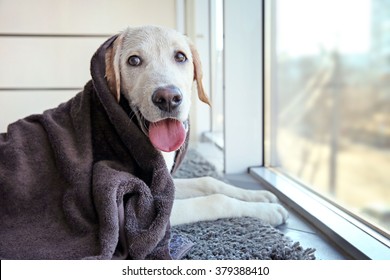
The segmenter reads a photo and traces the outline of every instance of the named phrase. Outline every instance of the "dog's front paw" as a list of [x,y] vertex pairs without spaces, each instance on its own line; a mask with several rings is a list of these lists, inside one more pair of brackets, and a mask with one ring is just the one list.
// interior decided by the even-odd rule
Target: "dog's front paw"
[[276,203],[278,202],[278,198],[272,193],[268,191],[262,190],[263,191],[244,190],[242,193],[242,197],[239,198],[242,199],[242,200],[250,202],[259,202],[272,203]]
[[274,210],[277,213],[274,213],[274,217],[272,217],[272,221],[270,223],[271,225],[276,226],[286,223],[287,219],[288,219],[289,215],[288,211],[282,206],[278,204],[273,204]]
[[266,222],[273,226],[278,226],[285,223],[287,220],[289,215],[286,209],[282,206],[278,204],[270,203],[259,203],[256,216]]
[[256,201],[261,202],[276,203],[278,202],[278,198],[272,193],[268,191],[254,191],[253,194],[252,198]]

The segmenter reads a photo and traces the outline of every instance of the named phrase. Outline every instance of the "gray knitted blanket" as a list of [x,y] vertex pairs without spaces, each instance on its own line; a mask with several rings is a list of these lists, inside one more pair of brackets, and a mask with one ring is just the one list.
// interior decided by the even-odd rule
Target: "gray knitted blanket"
[[[298,243],[293,241],[278,230],[258,219],[252,218],[231,218],[214,221],[201,222],[190,224],[176,226],[171,229],[173,235],[177,235],[182,236],[190,240],[194,244],[187,254],[182,258],[187,259],[194,259],[209,260],[213,259],[222,260],[226,259],[231,260],[247,260],[251,259],[272,260],[315,260],[314,249],[311,248],[305,249]],[[216,168],[194,150],[189,150],[181,166],[175,175],[178,178],[184,178],[205,176],[222,177],[216,170]]]

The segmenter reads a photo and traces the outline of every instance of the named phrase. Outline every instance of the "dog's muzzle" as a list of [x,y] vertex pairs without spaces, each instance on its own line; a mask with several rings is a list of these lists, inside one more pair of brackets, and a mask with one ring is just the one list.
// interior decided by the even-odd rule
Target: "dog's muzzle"
[[159,121],[153,123],[149,123],[148,134],[151,142],[156,149],[166,152],[170,152],[178,150],[184,143],[188,129],[188,120],[184,123],[176,119],[178,113],[178,109],[182,102],[183,96],[179,88],[170,84],[168,86],[160,87],[155,90],[152,95],[152,101],[154,105],[158,107],[162,114],[162,116],[166,117]]
[[146,119],[139,108],[128,103],[131,107],[131,111],[136,117],[141,130],[148,136],[153,146],[160,151],[169,152],[177,151],[185,142],[189,128],[189,122],[187,118],[184,122],[178,119],[179,110],[178,110],[183,100],[183,96],[179,88],[175,86],[158,87],[153,93],[151,98],[153,103],[160,111],[161,119],[155,122],[151,122]]

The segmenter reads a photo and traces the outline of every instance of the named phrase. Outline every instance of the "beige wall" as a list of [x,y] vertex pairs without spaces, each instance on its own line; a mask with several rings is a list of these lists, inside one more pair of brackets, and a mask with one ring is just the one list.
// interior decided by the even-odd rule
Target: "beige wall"
[[45,109],[53,107],[75,95],[80,88],[90,79],[89,72],[89,61],[94,52],[99,46],[110,34],[114,34],[130,25],[156,24],[176,28],[176,13],[175,0],[28,0],[0,0],[0,132],[5,132],[8,124],[18,119],[33,113],[40,113]]
[[66,34],[70,33],[75,34],[108,34],[115,33],[128,25],[156,24],[175,27],[175,0],[0,0],[0,32],[3,33],[59,33]]

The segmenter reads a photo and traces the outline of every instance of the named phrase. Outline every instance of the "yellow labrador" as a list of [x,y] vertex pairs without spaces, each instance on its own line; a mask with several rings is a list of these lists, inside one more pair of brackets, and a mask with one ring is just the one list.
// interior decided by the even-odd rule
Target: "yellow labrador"
[[[149,138],[154,147],[162,152],[168,168],[171,170],[174,163],[175,153],[184,143],[188,128],[188,120],[193,84],[196,83],[198,96],[204,103],[210,103],[203,90],[201,66],[198,53],[187,37],[173,30],[154,26],[127,28],[116,40],[106,56],[106,76],[111,92],[119,102],[121,93],[125,96],[136,116],[144,132]],[[234,187],[210,177],[191,179],[175,179],[176,190],[175,199],[171,216],[171,224],[174,225],[221,218],[250,216],[259,218],[275,226],[279,225],[285,222],[288,216],[287,212],[281,205],[277,204],[277,199],[272,193],[265,191],[250,191]]]

